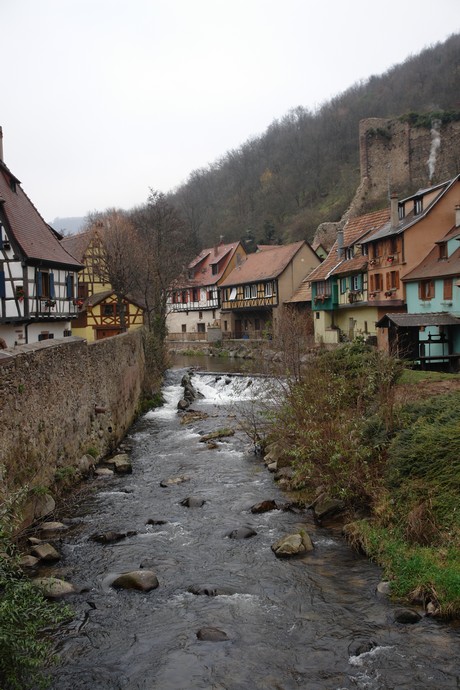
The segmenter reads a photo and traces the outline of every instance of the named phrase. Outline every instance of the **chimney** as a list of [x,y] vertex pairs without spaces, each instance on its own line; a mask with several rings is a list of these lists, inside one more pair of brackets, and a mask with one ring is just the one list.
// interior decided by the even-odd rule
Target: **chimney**
[[337,250],[338,258],[342,258],[343,252],[343,229],[338,229],[337,232]]
[[2,128],[0,125],[0,161],[4,162],[3,161],[3,135]]
[[399,223],[399,211],[398,196],[396,193],[392,193],[390,199],[390,214],[391,228],[396,228]]
[[460,227],[460,204],[457,204],[455,207],[455,227]]

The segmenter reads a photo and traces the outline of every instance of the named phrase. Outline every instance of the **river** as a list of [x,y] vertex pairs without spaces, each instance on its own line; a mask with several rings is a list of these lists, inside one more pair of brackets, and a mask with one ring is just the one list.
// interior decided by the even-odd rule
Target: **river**
[[[242,432],[221,440],[213,450],[200,441],[200,435],[214,429],[236,425],[250,392],[263,385],[264,379],[229,378],[203,373],[194,375],[194,385],[206,395],[192,406],[210,416],[191,425],[181,425],[176,407],[182,391],[180,381],[185,369],[170,369],[164,387],[165,405],[138,420],[125,441],[133,463],[133,474],[95,480],[96,489],[69,518],[70,528],[60,547],[63,557],[57,572],[84,589],[70,599],[76,618],[61,630],[57,642],[58,663],[52,671],[53,690],[248,690],[443,689],[460,688],[459,628],[424,617],[415,626],[394,623],[394,604],[375,592],[382,575],[380,569],[349,548],[339,533],[316,526],[309,511],[274,511],[252,515],[250,506],[268,498],[283,504],[286,499]],[[287,560],[277,559],[270,548],[276,540],[300,526],[307,527],[315,549],[304,557]],[[160,587],[147,593],[112,589],[113,574],[141,567],[155,570]],[[103,545],[90,540],[92,533],[133,530],[136,534],[116,543]],[[229,639],[217,642],[199,640],[196,633],[205,626],[223,630]],[[228,533],[242,526],[250,526],[258,533],[249,539],[230,539]],[[225,593],[216,596],[196,595],[188,590],[192,586],[223,589]],[[187,508],[180,502],[191,495],[206,501],[201,507]],[[163,488],[160,481],[184,475],[189,481]],[[151,519],[165,524],[146,524]],[[219,368],[213,360],[208,366]]]

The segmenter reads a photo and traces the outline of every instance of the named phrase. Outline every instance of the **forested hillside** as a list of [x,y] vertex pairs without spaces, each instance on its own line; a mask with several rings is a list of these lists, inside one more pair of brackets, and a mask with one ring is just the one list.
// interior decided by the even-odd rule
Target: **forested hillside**
[[186,183],[170,195],[170,199],[182,212],[198,248],[218,241],[221,235],[227,241],[243,238],[251,248],[258,242],[294,241],[300,239],[310,240],[319,222],[339,220],[352,199],[360,180],[358,127],[361,119],[371,117],[409,117],[413,124],[417,124],[416,114],[431,114],[417,121],[420,126],[430,127],[431,118],[436,117],[443,123],[460,119],[460,34],[455,34],[442,44],[437,44],[393,67],[381,76],[373,76],[364,82],[355,84],[314,112],[302,106],[293,109],[280,120],[275,120],[262,135],[248,140],[237,149],[229,151],[207,168],[193,171]]

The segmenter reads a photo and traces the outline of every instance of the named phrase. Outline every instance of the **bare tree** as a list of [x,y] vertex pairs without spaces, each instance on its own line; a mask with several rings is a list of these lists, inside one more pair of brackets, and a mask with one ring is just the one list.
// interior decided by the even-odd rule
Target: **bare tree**
[[120,327],[123,332],[127,330],[125,302],[127,296],[133,293],[136,287],[136,281],[141,254],[136,232],[133,224],[125,210],[109,209],[102,213],[94,214],[90,219],[91,226],[98,229],[102,244],[102,250],[95,267],[95,271],[101,280],[110,284],[117,298],[117,309],[120,321]]
[[[138,245],[141,249],[142,257],[137,267],[136,278],[136,292],[141,295],[146,307],[146,323],[147,329],[145,345],[147,368],[153,377],[164,368],[166,359],[164,345],[167,330],[166,325],[167,306],[172,284],[184,270],[184,266],[188,263],[193,253],[184,222],[175,208],[169,204],[164,194],[151,190],[147,204],[132,211],[130,217],[136,232]],[[156,381],[155,377],[146,383],[151,388],[155,387]]]

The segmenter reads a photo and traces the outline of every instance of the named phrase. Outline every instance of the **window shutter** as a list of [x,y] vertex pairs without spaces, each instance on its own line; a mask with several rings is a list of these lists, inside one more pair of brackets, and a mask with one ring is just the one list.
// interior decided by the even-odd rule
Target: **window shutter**
[[390,274],[388,271],[386,274],[386,288],[388,291],[391,287],[391,279]]
[[54,276],[54,273],[50,272],[49,277],[49,282],[50,298],[53,299],[55,298]]
[[73,297],[72,290],[72,276],[70,273],[66,278],[66,295],[69,300]]
[[42,274],[39,270],[37,273],[37,295],[40,299],[41,298],[43,293],[43,285]]
[[4,298],[6,297],[5,278],[5,274],[4,270],[0,270],[0,298]]
[[362,289],[363,283],[362,276],[360,273],[357,277],[356,283],[357,287],[357,290],[361,291]]
[[449,279],[444,279],[443,294],[444,301],[445,300],[452,300],[453,294],[453,279],[451,278],[447,278]]

